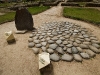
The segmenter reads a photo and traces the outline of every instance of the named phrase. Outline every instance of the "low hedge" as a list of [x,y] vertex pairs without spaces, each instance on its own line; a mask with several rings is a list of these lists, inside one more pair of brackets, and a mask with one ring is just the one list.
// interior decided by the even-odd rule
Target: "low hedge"
[[89,7],[100,7],[100,3],[88,3],[84,6]]
[[68,0],[68,2],[92,2],[94,0]]
[[79,4],[77,3],[68,2],[66,3],[62,3],[61,6],[79,6]]

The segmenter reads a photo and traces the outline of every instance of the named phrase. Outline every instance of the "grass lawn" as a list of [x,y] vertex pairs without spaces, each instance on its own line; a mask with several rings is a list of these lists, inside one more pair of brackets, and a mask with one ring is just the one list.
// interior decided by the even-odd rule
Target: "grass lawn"
[[85,21],[90,22],[95,24],[100,25],[100,11],[96,9],[90,8],[69,8],[65,7],[63,11],[63,16],[71,18]]
[[[0,24],[10,21],[14,20],[15,14],[15,12],[9,12],[7,13],[3,14],[5,15],[0,15]],[[28,8],[29,12],[33,15],[40,13],[50,8],[49,6],[44,6],[38,7],[40,6],[34,6],[36,7],[32,7]]]

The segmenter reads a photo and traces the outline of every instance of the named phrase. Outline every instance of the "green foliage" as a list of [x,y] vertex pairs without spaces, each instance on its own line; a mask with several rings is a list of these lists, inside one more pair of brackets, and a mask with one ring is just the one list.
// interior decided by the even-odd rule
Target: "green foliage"
[[28,8],[29,12],[32,14],[37,14],[46,10],[50,8],[49,6],[36,6]]
[[67,8],[65,7],[63,11],[63,15],[66,17],[74,18],[75,19],[82,20],[93,23],[98,24],[100,24],[100,11],[96,9],[90,8]]

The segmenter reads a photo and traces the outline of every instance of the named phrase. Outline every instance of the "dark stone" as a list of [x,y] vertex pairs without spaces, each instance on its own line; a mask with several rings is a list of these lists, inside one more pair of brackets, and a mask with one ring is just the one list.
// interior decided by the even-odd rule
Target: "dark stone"
[[16,12],[15,19],[15,25],[18,31],[19,30],[33,30],[34,28],[33,27],[34,23],[33,25],[33,20],[32,16],[29,11],[25,8],[20,8],[22,9],[18,9]]

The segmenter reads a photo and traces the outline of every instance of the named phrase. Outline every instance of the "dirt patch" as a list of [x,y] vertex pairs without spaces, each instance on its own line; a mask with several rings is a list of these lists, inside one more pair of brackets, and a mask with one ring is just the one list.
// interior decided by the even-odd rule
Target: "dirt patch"
[[[32,32],[29,32],[25,34],[16,34],[14,33],[14,35],[17,41],[16,40],[16,44],[8,45],[5,39],[4,32],[12,30],[14,32],[16,31],[15,25],[14,21],[12,22],[5,23],[0,25],[0,75],[39,75],[38,64],[38,55],[35,55],[32,50],[31,51],[28,47],[28,40],[29,34]],[[100,56],[99,53],[95,58],[87,60],[83,60],[83,61],[81,64],[79,61],[79,63],[75,61],[71,62],[60,61],[58,62],[52,62],[53,66],[53,69],[54,75],[100,75],[100,58],[99,60]],[[33,15],[33,18],[35,27],[38,27],[42,25],[42,23],[46,22],[57,21],[67,21],[81,25],[83,27],[87,28],[89,30],[100,40],[100,28],[97,27],[91,24],[80,21],[75,20],[62,17],[62,11],[60,10],[64,9],[60,6],[56,6],[58,7],[53,7],[50,9],[44,12],[37,15]]]

